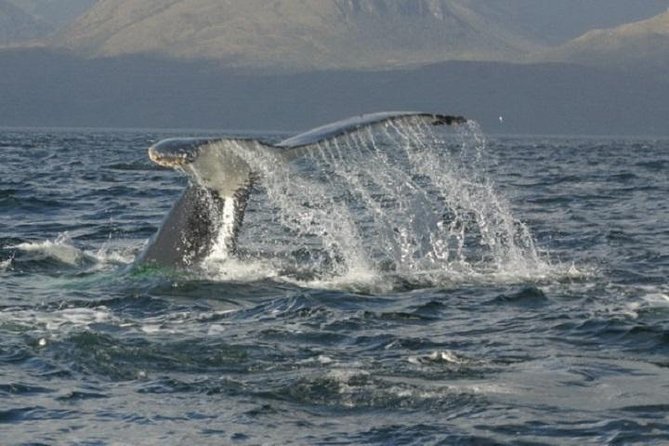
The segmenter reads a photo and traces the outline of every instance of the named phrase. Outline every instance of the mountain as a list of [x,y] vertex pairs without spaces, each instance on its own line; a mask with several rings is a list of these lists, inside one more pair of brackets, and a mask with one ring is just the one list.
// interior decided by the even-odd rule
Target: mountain
[[[386,69],[452,60],[468,60],[518,62],[544,59],[530,56],[553,54],[548,60],[569,60],[570,46],[547,52],[549,48],[562,44],[596,27],[607,28],[649,17],[667,9],[669,0],[595,0],[494,0],[322,0],[0,0],[0,44],[18,45],[27,40],[33,46],[37,37],[45,47],[69,48],[81,56],[96,57],[141,54],[180,60],[199,59],[215,60],[227,67],[292,71],[332,69]],[[586,50],[573,49],[575,54]]]
[[[626,0],[494,0],[326,0],[99,0],[48,44],[90,57],[102,57],[139,54],[182,60],[215,60],[226,66],[251,69],[261,68],[294,71],[333,69],[385,69],[454,60],[521,62],[531,60],[533,54],[546,54],[548,48],[561,44],[596,27],[610,27],[652,16],[667,8],[669,0],[635,0],[634,5]],[[16,2],[52,2],[57,0],[10,0]],[[79,3],[93,0],[66,0]]]
[[13,4],[6,0],[0,0],[0,46],[8,46],[42,37],[52,31],[53,29],[49,24],[27,13]]
[[502,26],[516,31],[538,43],[551,46],[560,45],[580,36],[593,29],[611,28],[627,23],[643,20],[661,13],[669,7],[669,0],[507,0],[471,0],[472,5],[480,10],[485,7],[489,16]]
[[498,24],[494,19],[479,11],[471,0],[167,0],[101,0],[56,39],[59,45],[90,56],[114,56],[130,54],[149,54],[181,59],[212,59],[222,61],[228,66],[247,67],[275,67],[292,70],[311,69],[394,67],[448,60],[513,60],[538,48],[534,43]]
[[[478,119],[489,132],[516,133],[609,134],[667,135],[666,121],[669,92],[667,41],[667,0],[470,0],[99,0],[70,24],[43,39],[41,45],[20,43],[45,22],[39,19],[57,0],[0,0],[0,44],[10,42],[11,49],[0,50],[0,126],[85,126],[280,129],[296,130],[350,115],[385,109],[423,109],[462,114]],[[58,4],[85,7],[86,0],[59,0]],[[596,24],[605,30],[581,33]],[[621,70],[620,66],[645,68]],[[638,21],[619,26],[628,19]]]
[[605,67],[620,67],[625,68],[662,70],[665,74],[669,68],[669,10],[649,19],[627,24],[613,28],[589,31],[582,36],[544,54],[543,58],[548,60],[565,61],[588,65],[595,65]]
[[55,29],[58,29],[69,24],[94,4],[96,0],[4,0],[13,4],[20,9],[43,22],[47,23]]

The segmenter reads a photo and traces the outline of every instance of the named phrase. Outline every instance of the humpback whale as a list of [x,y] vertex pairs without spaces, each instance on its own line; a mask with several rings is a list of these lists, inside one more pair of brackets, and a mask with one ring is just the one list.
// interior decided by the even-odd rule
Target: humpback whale
[[172,138],[159,141],[148,149],[149,158],[160,166],[181,171],[189,177],[189,184],[168,213],[157,232],[149,241],[136,263],[171,268],[187,268],[195,266],[214,251],[234,255],[237,248],[237,238],[241,227],[248,198],[255,181],[262,180],[240,153],[241,150],[257,156],[270,156],[273,162],[288,162],[314,149],[319,143],[370,127],[392,123],[417,122],[429,125],[458,125],[466,122],[465,117],[421,112],[382,112],[353,117],[313,129],[273,144],[256,139],[234,138]]

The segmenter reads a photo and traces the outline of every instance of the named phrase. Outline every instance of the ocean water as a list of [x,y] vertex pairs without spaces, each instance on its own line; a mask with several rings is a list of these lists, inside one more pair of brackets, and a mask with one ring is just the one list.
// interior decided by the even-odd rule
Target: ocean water
[[236,258],[216,258],[191,271],[157,271],[132,265],[187,182],[183,175],[153,166],[145,148],[171,132],[0,129],[0,445],[142,445],[193,444],[231,445],[457,444],[472,445],[669,444],[669,139],[487,137],[477,128],[446,136],[408,127],[376,135],[362,135],[321,146],[302,161],[281,169],[266,160],[252,160],[262,176],[250,200]]

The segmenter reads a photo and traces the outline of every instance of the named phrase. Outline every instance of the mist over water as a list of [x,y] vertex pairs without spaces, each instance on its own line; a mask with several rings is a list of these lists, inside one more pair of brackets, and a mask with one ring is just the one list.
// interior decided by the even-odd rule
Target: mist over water
[[667,140],[580,138],[486,138],[475,126],[455,131],[408,122],[335,140],[286,163],[239,150],[260,173],[249,202],[236,259],[211,257],[201,269],[181,273],[128,268],[188,182],[186,177],[155,167],[146,157],[146,147],[169,134],[120,131],[1,131],[0,139],[0,443],[7,444],[428,444],[667,444],[668,438],[669,235],[667,231],[669,146]]

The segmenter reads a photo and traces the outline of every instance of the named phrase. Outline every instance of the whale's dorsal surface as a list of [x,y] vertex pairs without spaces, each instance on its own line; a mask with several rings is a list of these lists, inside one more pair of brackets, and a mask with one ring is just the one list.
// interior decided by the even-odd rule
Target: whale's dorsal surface
[[256,139],[230,138],[172,138],[161,141],[149,148],[149,158],[158,165],[175,169],[185,173],[189,178],[189,185],[171,209],[158,231],[151,239],[136,263],[172,268],[187,268],[195,266],[214,252],[232,255],[236,252],[237,238],[241,227],[248,198],[258,174],[248,162],[248,156],[268,157],[275,163],[285,163],[307,152],[322,142],[340,137],[364,129],[380,125],[407,122],[415,122],[430,125],[455,125],[467,122],[464,117],[418,112],[382,112],[353,117],[307,131],[272,145]]

